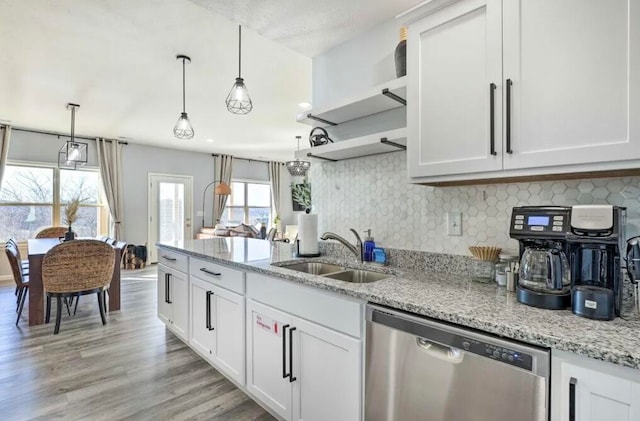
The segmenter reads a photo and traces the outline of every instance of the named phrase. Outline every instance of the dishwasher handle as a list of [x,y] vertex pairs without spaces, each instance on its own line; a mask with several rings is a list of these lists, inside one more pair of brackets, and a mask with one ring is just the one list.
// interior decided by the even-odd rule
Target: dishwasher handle
[[420,350],[426,354],[444,361],[457,364],[462,362],[464,358],[464,355],[462,351],[454,347],[445,346],[428,340],[421,337],[416,337],[416,343]]

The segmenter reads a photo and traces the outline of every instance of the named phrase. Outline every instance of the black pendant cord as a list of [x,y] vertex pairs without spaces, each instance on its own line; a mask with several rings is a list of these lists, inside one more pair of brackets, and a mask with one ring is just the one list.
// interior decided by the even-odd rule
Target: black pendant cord
[[239,74],[238,78],[241,78],[241,25],[239,25]]
[[70,141],[72,144],[72,146],[75,142],[75,135],[74,137],[75,132],[74,128],[75,126],[75,107],[73,106],[71,106],[71,124],[70,137]]
[[183,113],[186,113],[186,101],[185,96],[186,98],[185,92],[186,88],[185,90],[185,63],[186,59],[184,58],[182,58],[183,64],[183,79],[182,83],[183,91]]

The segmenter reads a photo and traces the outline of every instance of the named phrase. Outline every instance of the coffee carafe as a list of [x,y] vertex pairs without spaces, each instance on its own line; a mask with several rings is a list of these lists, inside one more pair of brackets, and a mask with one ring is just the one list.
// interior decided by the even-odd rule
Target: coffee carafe
[[569,228],[570,208],[555,206],[528,206],[513,208],[510,231],[510,236],[519,241],[520,270],[516,286],[516,296],[518,301],[525,304],[546,309],[563,309],[569,307],[571,303],[571,275],[566,237]]
[[570,272],[568,260],[566,254],[562,251],[555,248],[530,246],[526,248],[521,259],[519,275],[519,283],[520,287],[543,293],[554,294],[566,294],[570,292]]

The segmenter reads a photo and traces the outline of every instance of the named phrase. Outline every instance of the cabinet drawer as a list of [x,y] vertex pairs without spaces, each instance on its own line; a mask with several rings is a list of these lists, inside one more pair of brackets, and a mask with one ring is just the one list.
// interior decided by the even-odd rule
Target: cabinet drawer
[[247,273],[247,297],[259,302],[269,305],[281,310],[330,328],[358,338],[362,337],[363,301],[295,283],[278,278],[251,273]]
[[158,250],[158,263],[170,268],[180,271],[187,274],[188,268],[188,256],[172,251],[166,249],[160,248]]
[[190,275],[243,295],[245,291],[244,273],[243,271],[231,268],[211,262],[195,258],[190,258],[189,265]]

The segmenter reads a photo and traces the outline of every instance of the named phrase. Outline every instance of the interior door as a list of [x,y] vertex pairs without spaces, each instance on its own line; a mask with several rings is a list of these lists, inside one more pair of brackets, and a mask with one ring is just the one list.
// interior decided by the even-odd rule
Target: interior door
[[592,1],[573,0],[504,0],[504,78],[512,80],[510,112],[511,129],[509,134],[505,132],[505,141],[510,134],[512,153],[504,153],[504,169],[528,168],[613,161],[640,158],[640,97],[640,9],[638,2],[626,0]]
[[410,25],[408,44],[408,92],[407,126],[409,130],[408,159],[409,177],[419,177],[502,170],[501,110],[502,74],[501,0],[463,0],[428,16]]
[[148,253],[149,262],[155,264],[158,260],[157,247],[154,245],[158,242],[172,242],[191,239],[193,235],[191,226],[192,216],[192,188],[193,180],[191,176],[157,174],[149,173],[149,180]]

